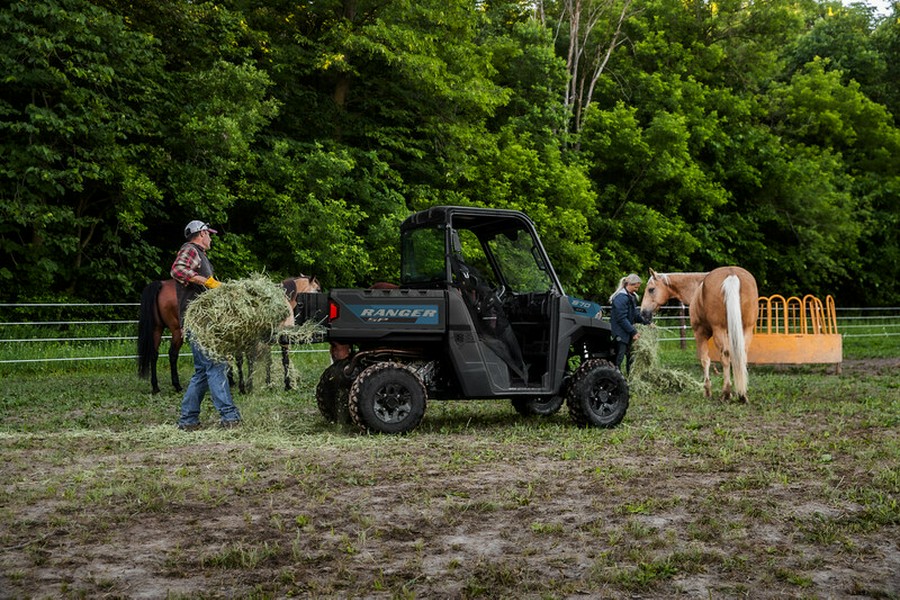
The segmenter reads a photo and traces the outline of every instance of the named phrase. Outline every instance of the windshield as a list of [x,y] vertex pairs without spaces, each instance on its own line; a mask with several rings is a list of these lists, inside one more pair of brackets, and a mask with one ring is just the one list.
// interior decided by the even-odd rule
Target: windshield
[[516,230],[496,236],[487,242],[488,247],[510,291],[517,293],[546,292],[553,287],[552,280],[529,232],[525,230]]

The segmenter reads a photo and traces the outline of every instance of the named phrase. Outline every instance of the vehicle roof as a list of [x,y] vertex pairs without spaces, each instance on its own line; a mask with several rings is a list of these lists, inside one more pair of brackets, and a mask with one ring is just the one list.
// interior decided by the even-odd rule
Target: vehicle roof
[[401,231],[432,225],[452,225],[459,228],[477,229],[506,229],[514,225],[520,228],[523,224],[529,229],[534,230],[534,225],[526,214],[517,210],[486,208],[462,206],[436,206],[413,214],[401,224]]

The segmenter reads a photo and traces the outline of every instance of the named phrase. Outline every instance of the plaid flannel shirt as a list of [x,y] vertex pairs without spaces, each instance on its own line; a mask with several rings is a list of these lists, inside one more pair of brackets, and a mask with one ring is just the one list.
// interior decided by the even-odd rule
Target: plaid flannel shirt
[[189,284],[192,277],[200,274],[201,260],[200,253],[202,250],[194,244],[190,243],[185,243],[179,251],[171,268],[170,273],[175,280],[185,285]]

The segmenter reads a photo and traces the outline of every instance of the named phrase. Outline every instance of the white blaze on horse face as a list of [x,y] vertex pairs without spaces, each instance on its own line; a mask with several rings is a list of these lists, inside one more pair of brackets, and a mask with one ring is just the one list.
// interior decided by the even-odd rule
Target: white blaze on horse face
[[663,278],[651,271],[652,274],[646,285],[645,290],[641,305],[641,311],[642,315],[649,318],[663,305],[670,299],[670,292]]

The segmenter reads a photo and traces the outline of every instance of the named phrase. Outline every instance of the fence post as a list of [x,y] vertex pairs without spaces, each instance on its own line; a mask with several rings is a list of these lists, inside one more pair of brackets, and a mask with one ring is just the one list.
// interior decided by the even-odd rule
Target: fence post
[[686,334],[687,328],[685,320],[686,313],[685,306],[682,302],[679,312],[680,322],[680,330],[679,341],[681,350],[686,350]]

